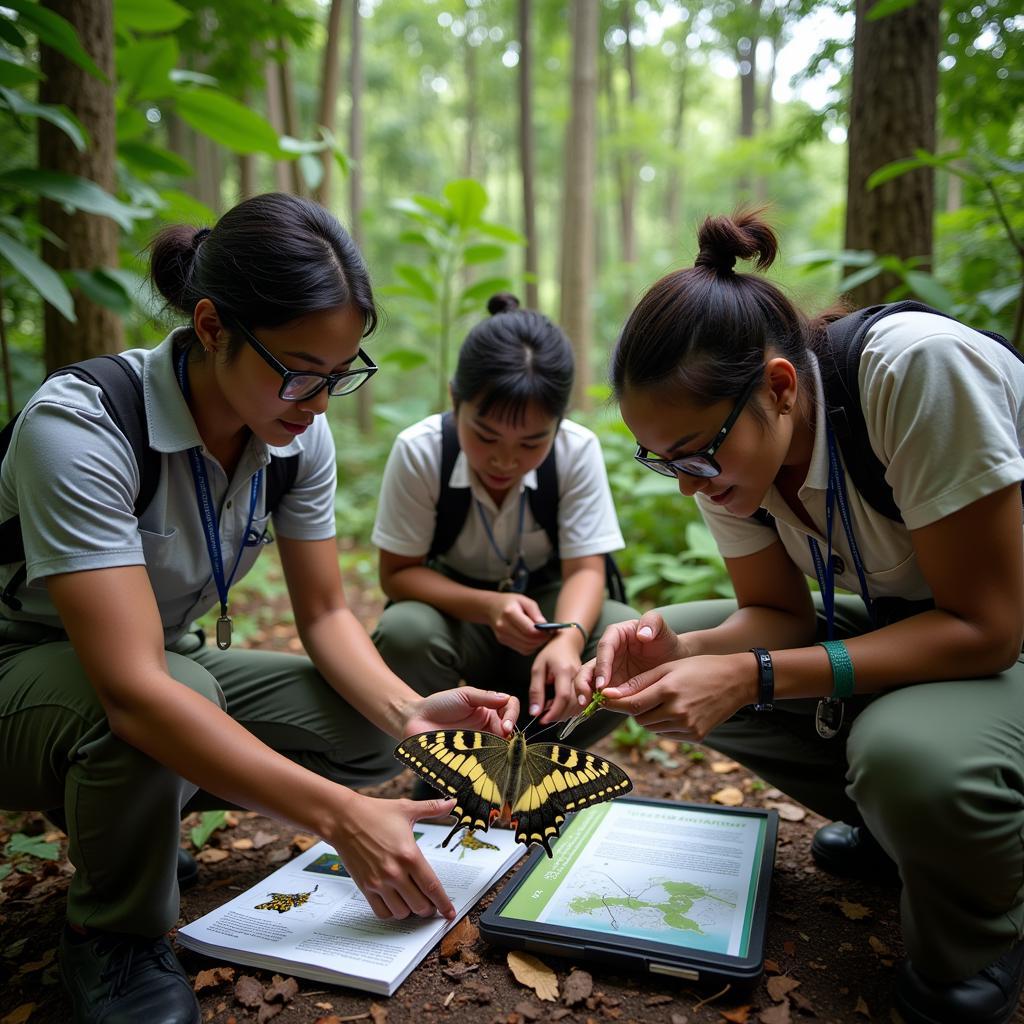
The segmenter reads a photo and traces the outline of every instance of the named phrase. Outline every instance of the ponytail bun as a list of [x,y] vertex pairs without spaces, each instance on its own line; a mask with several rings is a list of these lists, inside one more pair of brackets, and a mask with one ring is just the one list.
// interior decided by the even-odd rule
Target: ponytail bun
[[778,250],[778,242],[775,233],[760,217],[760,210],[738,212],[731,217],[719,216],[706,218],[698,231],[699,252],[694,267],[709,269],[719,275],[731,274],[737,260],[756,260],[755,266],[758,271],[766,270],[773,262]]
[[487,307],[488,312],[492,315],[497,315],[501,313],[510,312],[520,308],[520,303],[517,297],[507,292],[502,292],[494,295],[488,300]]
[[190,317],[193,313],[196,299],[191,283],[197,252],[201,244],[210,233],[210,229],[198,229],[184,225],[176,225],[165,228],[157,235],[150,247],[150,278],[154,287],[172,308]]

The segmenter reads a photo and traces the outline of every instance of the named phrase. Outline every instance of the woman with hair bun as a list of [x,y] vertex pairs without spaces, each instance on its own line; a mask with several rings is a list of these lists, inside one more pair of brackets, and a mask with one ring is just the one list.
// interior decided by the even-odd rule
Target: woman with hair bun
[[[372,541],[380,548],[380,583],[390,602],[373,637],[386,663],[421,694],[444,692],[465,682],[499,686],[526,699],[525,714],[549,725],[574,710],[572,680],[583,659],[592,656],[600,632],[610,623],[636,615],[629,607],[605,597],[606,555],[623,546],[597,436],[565,416],[575,368],[570,343],[560,328],[535,310],[521,309],[514,295],[497,294],[488,301],[489,317],[472,328],[461,347],[451,389],[453,411],[428,417],[398,434],[385,471]],[[608,716],[597,716],[575,734],[585,743],[609,730]]]
[[[776,256],[776,236],[757,213],[705,220],[695,267],[670,274],[652,286],[629,317],[612,358],[612,380],[623,418],[639,442],[636,458],[650,469],[677,478],[681,493],[694,496],[726,562],[736,601],[704,601],[657,610],[609,628],[575,682],[580,704],[602,689],[608,706],[669,737],[707,742],[832,821],[813,838],[812,856],[824,871],[902,883],[901,916],[907,956],[895,979],[895,1001],[907,1024],[996,1024],[1013,1018],[1024,981],[1024,666],[1024,554],[1022,550],[1021,482],[1024,476],[1024,363],[1004,339],[977,331],[918,303],[900,303],[809,321],[769,280],[734,270],[736,260],[752,260],[764,271]],[[807,579],[818,579],[821,594],[811,595]]]
[[[156,288],[187,323],[153,349],[123,352],[121,366],[149,444],[134,448],[123,426],[134,414],[99,383],[69,373],[42,384],[18,419],[0,473],[0,533],[20,524],[21,559],[0,569],[0,807],[44,810],[67,830],[73,874],[59,962],[77,1022],[172,1024],[200,1021],[198,1004],[165,936],[178,919],[179,889],[196,867],[178,846],[182,813],[233,805],[258,810],[321,836],[336,848],[377,917],[454,914],[452,904],[415,843],[411,822],[452,809],[453,801],[382,800],[361,795],[352,788],[382,781],[401,770],[392,755],[395,739],[436,728],[472,728],[508,733],[519,712],[515,698],[466,688],[424,699],[389,671],[344,600],[335,539],[336,460],[325,413],[331,396],[351,395],[376,369],[360,345],[378,321],[367,269],[351,238],[325,209],[307,200],[274,193],[248,199],[224,215],[212,229],[167,228],[152,246],[151,273]],[[305,658],[232,645],[229,590],[272,540],[278,546]],[[219,606],[215,646],[206,643],[192,620]]]

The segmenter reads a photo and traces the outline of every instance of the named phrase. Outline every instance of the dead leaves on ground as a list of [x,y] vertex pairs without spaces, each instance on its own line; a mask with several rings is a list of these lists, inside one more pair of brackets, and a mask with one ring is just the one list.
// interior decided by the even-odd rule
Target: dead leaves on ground
[[517,951],[512,951],[507,954],[507,963],[513,975],[520,984],[532,989],[542,1001],[556,1001],[559,993],[557,976],[553,970],[536,957],[530,954]]
[[264,1024],[281,1012],[286,1004],[291,1002],[298,993],[298,985],[294,978],[285,978],[275,974],[270,984],[265,987],[253,976],[244,975],[235,983],[234,992],[235,1002],[247,1008],[257,1010],[257,1024]]

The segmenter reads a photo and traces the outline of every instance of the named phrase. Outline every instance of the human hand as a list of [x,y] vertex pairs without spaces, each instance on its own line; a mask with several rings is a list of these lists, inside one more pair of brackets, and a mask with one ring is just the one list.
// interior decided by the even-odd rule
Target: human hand
[[548,685],[553,686],[553,695],[551,703],[540,720],[540,724],[545,725],[566,717],[571,713],[574,693],[573,680],[581,665],[580,656],[584,641],[578,629],[572,628],[562,631],[537,653],[531,668],[528,711],[530,715],[536,715],[544,708]]
[[503,592],[488,593],[487,612],[488,622],[499,642],[522,655],[530,655],[549,640],[545,633],[534,629],[534,623],[546,621],[538,605],[533,599],[523,594]]
[[603,689],[605,697],[604,707],[634,716],[639,725],[672,738],[694,742],[702,740],[714,727],[729,718],[740,708],[756,700],[757,682],[756,662],[747,654],[695,656],[667,662]]
[[595,658],[583,665],[576,675],[574,685],[578,705],[584,706],[589,702],[595,690],[620,685],[635,676],[665,663],[685,656],[686,652],[678,636],[669,629],[661,615],[649,611],[638,620],[630,620],[612,624],[606,629],[597,646]]
[[406,737],[437,729],[445,730],[460,729],[489,732],[505,737],[513,733],[520,709],[518,698],[502,693],[463,686],[433,694],[410,704],[401,734]]
[[416,801],[405,799],[379,799],[348,791],[345,803],[336,828],[326,838],[337,850],[348,872],[365,897],[377,918],[403,918],[413,915],[428,917],[437,912],[451,921],[455,916],[455,909],[436,874],[424,857],[413,836],[412,824],[418,820],[446,814],[454,807],[455,799]]

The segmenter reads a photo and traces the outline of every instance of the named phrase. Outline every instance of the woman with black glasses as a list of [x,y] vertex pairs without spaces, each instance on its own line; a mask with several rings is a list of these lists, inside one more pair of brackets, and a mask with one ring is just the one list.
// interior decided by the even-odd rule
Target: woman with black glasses
[[[776,236],[755,213],[704,221],[695,267],[670,274],[651,288],[631,314],[613,355],[612,379],[623,417],[638,441],[637,459],[656,472],[677,477],[681,493],[694,496],[726,562],[737,600],[699,602],[648,613],[638,620],[611,626],[575,681],[580,704],[603,688],[609,706],[670,737],[707,742],[833,821],[816,834],[811,853],[824,871],[902,883],[901,915],[907,955],[896,976],[895,999],[907,1024],[996,1023],[1012,1019],[1024,981],[1024,665],[1024,553],[1022,549],[1021,482],[1024,478],[1024,362],[1003,338],[979,332],[918,303],[898,303],[810,321],[769,280],[733,270],[736,259],[754,259],[765,270],[777,254]],[[812,598],[806,579],[818,579],[821,594]]]
[[[453,801],[374,800],[350,788],[381,781],[401,770],[391,753],[396,739],[432,728],[464,727],[508,733],[519,712],[517,700],[469,688],[422,698],[388,669],[344,600],[335,540],[336,461],[325,413],[331,396],[350,394],[376,370],[360,346],[378,321],[368,274],[354,243],[331,215],[314,203],[281,194],[243,201],[209,230],[169,227],[152,245],[152,277],[159,292],[188,321],[152,350],[133,350],[120,357],[137,394],[135,414],[149,440],[140,453],[130,441],[131,401],[77,375],[52,376],[37,392],[17,421],[0,476],[0,537],[19,532],[21,560],[0,567],[0,807],[45,810],[65,826],[74,865],[59,959],[77,1022],[128,1021],[168,1024],[199,1020],[199,1006],[164,936],[177,919],[183,865],[178,848],[180,817],[187,810],[241,805],[292,822],[332,843],[379,918],[454,913],[451,902],[415,844],[411,822],[449,810]],[[241,649],[233,637],[229,590],[270,540],[271,520],[306,657]],[[207,644],[191,623],[212,608],[219,609],[214,642]]]

